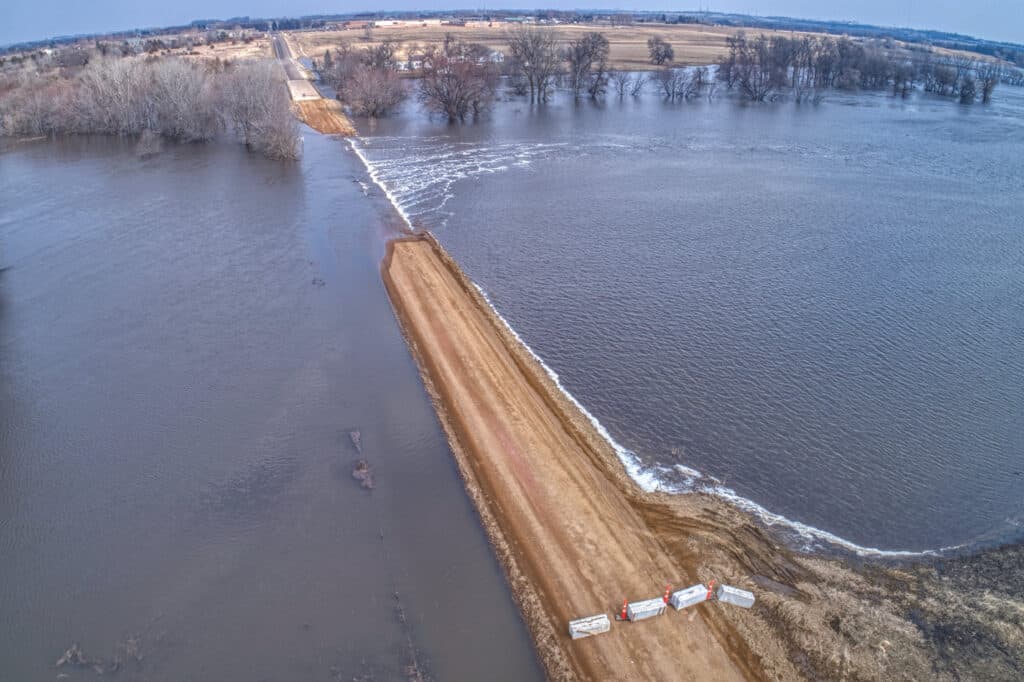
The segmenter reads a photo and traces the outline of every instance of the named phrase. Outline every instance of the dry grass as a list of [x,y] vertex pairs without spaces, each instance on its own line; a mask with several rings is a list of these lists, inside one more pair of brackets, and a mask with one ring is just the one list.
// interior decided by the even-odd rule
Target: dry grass
[[[562,25],[554,27],[562,41],[569,41],[587,32],[598,31],[603,32],[610,42],[611,63],[613,68],[629,70],[655,69],[648,61],[647,39],[658,34],[671,42],[675,50],[675,63],[679,65],[711,64],[727,53],[726,38],[740,29],[717,26],[682,25],[604,26]],[[414,45],[438,44],[443,41],[445,34],[450,33],[465,41],[482,43],[494,49],[507,51],[506,33],[511,26],[498,23],[491,26],[485,23],[471,22],[464,27],[432,25],[422,26],[412,23],[374,28],[372,43],[362,40],[363,34],[361,30],[291,32],[288,36],[290,45],[300,56],[321,56],[325,49],[333,48],[346,41],[357,47],[374,45],[386,40],[403,44],[400,55],[403,59],[407,49]],[[792,32],[778,32],[790,36]],[[763,31],[769,35],[777,32]]]
[[[667,39],[675,47],[675,65],[686,66],[712,64],[727,53],[726,38],[742,30],[751,35],[826,35],[802,32],[698,25],[645,25],[628,26],[561,25],[554,27],[562,41],[567,42],[589,31],[600,31],[609,39],[612,68],[626,70],[652,70],[656,68],[648,62],[647,39],[656,35]],[[325,49],[333,48],[346,41],[355,46],[371,46],[387,40],[402,44],[399,57],[404,59],[410,46],[440,44],[448,32],[465,41],[482,43],[493,49],[507,51],[506,33],[511,26],[503,23],[470,22],[461,27],[432,24],[423,26],[413,21],[397,26],[382,26],[373,29],[373,42],[364,41],[362,29],[331,31],[299,31],[287,33],[290,46],[297,56],[313,57],[322,55]],[[989,59],[976,53],[936,48],[935,53],[942,55],[967,55],[974,59]]]
[[942,560],[933,564],[897,568],[874,565],[859,567],[843,561],[795,555],[778,546],[743,514],[720,501],[689,496],[681,498],[664,497],[647,507],[648,521],[658,529],[660,538],[679,561],[700,560],[699,576],[703,580],[714,578],[755,591],[758,600],[753,609],[715,609],[718,614],[741,635],[769,679],[862,680],[1024,680],[1024,546],[990,550],[972,557]]
[[178,48],[170,50],[171,55],[184,57],[188,59],[205,60],[219,59],[232,61],[241,60],[270,58],[274,56],[269,39],[261,38],[247,43],[240,41],[234,44],[224,42],[216,43],[212,50],[208,45],[195,46],[191,51],[186,48]]

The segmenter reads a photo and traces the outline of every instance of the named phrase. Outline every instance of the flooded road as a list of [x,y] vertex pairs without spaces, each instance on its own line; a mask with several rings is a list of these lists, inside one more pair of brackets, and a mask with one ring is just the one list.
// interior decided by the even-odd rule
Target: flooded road
[[[363,194],[364,169],[343,142],[306,133],[304,160],[292,165],[266,161],[227,145],[172,147],[153,159],[138,159],[128,143],[83,139],[25,144],[0,152],[0,294],[0,675],[11,680],[54,680],[54,662],[75,641],[92,660],[124,658],[123,671],[139,680],[395,680],[411,678],[414,666],[431,679],[541,679],[531,643],[456,472],[454,462],[393,316],[378,274],[379,260],[396,219],[383,196]],[[351,470],[363,458],[373,473],[374,489],[362,488]],[[69,669],[73,679],[99,679],[94,671]],[[360,453],[350,434],[359,431]]]

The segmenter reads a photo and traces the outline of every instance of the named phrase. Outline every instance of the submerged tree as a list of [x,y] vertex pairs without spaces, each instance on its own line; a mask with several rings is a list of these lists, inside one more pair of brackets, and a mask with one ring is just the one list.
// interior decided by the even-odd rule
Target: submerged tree
[[568,86],[576,100],[584,90],[592,97],[597,97],[605,92],[608,82],[607,60],[609,55],[609,42],[602,33],[590,32],[570,42],[563,55],[568,67]]
[[507,37],[512,58],[522,71],[531,100],[546,101],[550,95],[555,79],[559,72],[560,60],[555,31],[551,28],[527,25],[520,25],[509,30]]
[[632,77],[628,72],[616,70],[608,71],[609,81],[614,88],[617,95],[621,100],[629,91],[632,81]]
[[297,158],[301,151],[301,140],[284,79],[284,75],[278,64],[272,61],[240,63],[227,75],[223,92],[223,110],[227,119],[249,148],[259,151],[271,158],[292,159]]
[[1004,78],[1004,72],[1001,66],[995,62],[985,62],[977,67],[977,80],[979,85],[983,103],[990,103],[992,94],[996,86]]
[[498,76],[496,69],[490,59],[490,50],[484,46],[446,39],[442,47],[430,46],[423,57],[423,76],[420,82],[420,99],[428,109],[446,116],[450,122],[461,121],[471,114],[478,115],[489,105],[493,98]]
[[360,116],[379,117],[388,115],[407,98],[407,90],[398,72],[397,45],[389,40],[378,45],[356,49],[345,41],[335,49],[329,67],[325,58],[321,78],[336,90],[340,99],[346,101],[355,113]]

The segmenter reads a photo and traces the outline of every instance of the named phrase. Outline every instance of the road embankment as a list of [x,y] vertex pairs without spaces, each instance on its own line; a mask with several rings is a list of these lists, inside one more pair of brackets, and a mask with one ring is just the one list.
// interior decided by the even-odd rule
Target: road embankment
[[667,550],[636,503],[638,489],[626,475],[610,445],[515,338],[452,259],[429,234],[391,241],[381,270],[387,290],[450,441],[468,489],[505,569],[551,679],[681,680],[696,679],[735,680],[762,676],[739,637],[704,608],[633,623],[615,623],[610,633],[572,642],[566,631],[568,620],[601,613],[615,614],[623,601],[659,597],[666,584],[681,586],[696,582],[695,566],[684,565]]

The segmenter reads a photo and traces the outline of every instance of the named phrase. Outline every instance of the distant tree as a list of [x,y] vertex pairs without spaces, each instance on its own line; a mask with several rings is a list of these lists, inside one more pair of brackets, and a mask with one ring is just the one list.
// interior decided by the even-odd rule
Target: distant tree
[[656,72],[653,78],[665,98],[669,100],[673,100],[683,95],[683,89],[685,81],[684,71],[680,69],[676,69],[666,66]]
[[392,70],[397,68],[397,61],[396,56],[398,47],[395,42],[387,41],[383,41],[378,45],[367,49],[364,60],[371,68]]
[[763,34],[754,40],[748,40],[744,32],[740,31],[725,39],[729,50],[728,55],[719,62],[718,78],[730,86],[736,85],[746,97],[753,101],[764,101],[772,91],[773,85],[777,80],[773,75],[773,69],[770,57],[770,44],[768,38]]
[[522,70],[523,75],[526,80],[531,100],[547,101],[556,76],[559,72],[560,62],[556,33],[551,28],[523,24],[510,29],[506,35],[512,56]]
[[637,74],[632,80],[630,88],[630,94],[632,97],[636,97],[640,96],[648,80],[644,74]]
[[978,66],[977,71],[977,78],[981,93],[982,103],[990,103],[993,92],[998,83],[1004,78],[1004,72],[1001,66],[995,62],[987,61]]
[[659,36],[653,36],[648,39],[647,43],[649,54],[649,59],[652,64],[660,66],[670,62],[674,60],[674,50],[672,45]]
[[569,43],[562,54],[568,66],[567,72],[569,88],[576,100],[584,90],[594,97],[602,94],[608,85],[607,60],[609,52],[609,42],[601,33],[590,32]]
[[961,81],[959,87],[959,100],[961,104],[972,104],[975,102],[977,91],[977,84],[974,78],[965,75]]
[[893,95],[898,95],[904,98],[908,97],[914,86],[915,70],[913,64],[904,61],[895,65],[892,72],[892,77]]
[[609,80],[619,98],[622,99],[629,91],[630,86],[632,82],[632,78],[628,71],[613,70],[608,73]]

